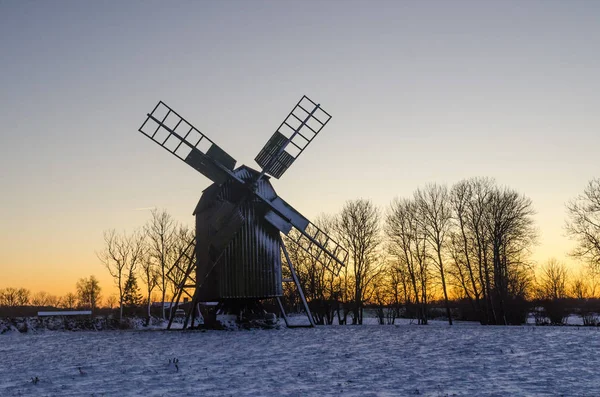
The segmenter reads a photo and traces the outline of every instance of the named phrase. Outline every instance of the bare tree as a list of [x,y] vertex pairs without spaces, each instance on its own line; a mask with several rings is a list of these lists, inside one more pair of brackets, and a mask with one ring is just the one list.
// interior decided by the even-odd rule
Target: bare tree
[[113,230],[104,233],[105,247],[103,251],[97,255],[100,260],[107,269],[113,278],[119,294],[119,304],[120,308],[119,315],[119,319],[122,320],[123,314],[123,301],[125,290],[125,286],[127,279],[131,277],[134,273],[138,264],[143,260],[145,246],[144,243],[144,237],[140,232],[135,232],[128,236],[126,233],[118,234]]
[[77,305],[77,297],[75,294],[71,293],[67,293],[61,300],[61,305],[63,308],[70,309],[74,309]]
[[473,196],[473,190],[470,181],[461,181],[452,187],[450,194],[450,198],[455,224],[455,228],[450,235],[450,254],[453,266],[448,273],[457,281],[457,285],[460,290],[459,294],[467,299],[470,303],[474,311],[481,318],[482,309],[481,306],[481,299],[483,290],[482,285],[482,281],[478,276],[477,257],[474,253],[476,245],[474,235],[471,231],[470,224],[470,220],[472,216],[469,211],[470,203]]
[[167,273],[172,264],[174,254],[175,246],[176,223],[171,216],[164,210],[160,211],[154,208],[151,213],[152,217],[145,227],[145,232],[148,239],[148,253],[155,266],[158,277],[158,287],[162,294],[161,298],[162,306],[162,316],[165,320],[165,315],[164,304],[166,297],[168,285]]
[[539,299],[544,310],[541,314],[536,316],[536,322],[539,322],[541,318],[545,317],[549,319],[551,324],[563,324],[568,316],[568,313],[564,299],[568,297],[568,271],[566,266],[553,258],[541,267],[540,271],[540,275],[537,281],[536,290],[536,297]]
[[493,285],[492,269],[489,260],[490,256],[489,251],[490,244],[489,234],[485,226],[485,219],[490,195],[494,188],[493,180],[486,178],[474,178],[458,182],[451,188],[451,202],[455,224],[455,229],[451,234],[450,254],[454,263],[450,273],[456,281],[457,286],[461,289],[462,295],[468,299],[482,324],[495,324],[493,297],[489,292]]
[[410,292],[409,281],[407,271],[398,265],[396,260],[387,260],[384,265],[383,271],[377,279],[374,288],[374,292],[373,301],[376,305],[376,312],[380,325],[384,324],[393,325],[397,317],[399,317],[401,305],[410,302],[409,298]]
[[588,267],[579,270],[578,274],[571,278],[570,292],[571,296],[578,300],[578,307],[577,311],[582,320],[584,325],[598,325],[598,319],[597,308],[595,302],[589,299],[595,297],[598,283],[597,282],[597,273]]
[[15,295],[11,292],[16,289],[9,287],[5,289],[0,289],[0,307],[4,306],[8,306],[9,307],[14,306],[13,301],[14,301],[13,296]]
[[350,264],[353,278],[354,296],[354,313],[353,324],[362,324],[363,316],[363,306],[373,282],[382,270],[379,261],[381,260],[378,250],[381,241],[380,228],[380,216],[379,211],[370,200],[359,199],[346,202],[337,220],[336,228],[342,243],[350,253]]
[[571,294],[577,299],[581,300],[588,299],[590,295],[589,292],[589,286],[586,282],[585,278],[580,276],[576,276],[578,277],[573,278],[571,288]]
[[151,257],[146,250],[146,253],[141,260],[139,269],[140,275],[145,286],[146,299],[147,309],[147,323],[148,325],[150,320],[151,314],[151,306],[152,302],[151,298],[153,290],[158,286],[159,280],[159,274],[156,267],[154,262]]
[[56,295],[49,294],[47,298],[47,302],[49,306],[57,308],[61,306],[62,304],[62,298]]
[[451,221],[452,215],[449,194],[445,185],[431,184],[422,189],[418,189],[414,195],[419,211],[419,218],[423,225],[423,229],[425,233],[426,239],[433,252],[432,259],[438,270],[441,282],[447,318],[450,325],[452,325],[452,317],[449,302],[446,283],[446,272],[444,266],[444,260],[445,250],[452,226]]
[[566,265],[558,261],[554,257],[553,259],[548,260],[544,266],[542,266],[540,276],[537,285],[537,296],[541,299],[563,299],[568,297],[568,284],[569,274]]
[[417,319],[420,324],[427,324],[427,306],[429,298],[429,260],[427,252],[426,234],[422,223],[419,219],[419,208],[414,200],[404,199],[394,199],[391,204],[386,217],[385,230],[388,237],[388,252],[395,260],[396,272],[404,273],[408,280],[411,290],[411,294],[407,293],[407,297],[412,295],[417,312]]
[[76,285],[77,293],[80,305],[89,308],[94,313],[96,308],[97,308],[101,298],[101,288],[97,279],[93,275],[88,278],[83,278],[78,281]]
[[532,267],[528,260],[529,249],[535,242],[536,234],[533,222],[533,209],[531,200],[510,189],[496,187],[492,179],[482,178],[475,178],[459,182],[451,190],[451,200],[455,225],[450,235],[449,256],[452,260],[451,274],[455,284],[472,304],[482,324],[498,324],[517,323],[524,320],[526,313],[525,300],[530,289],[532,280]]
[[13,303],[13,300],[12,295],[13,297],[12,291],[14,288],[9,287],[5,289],[0,289],[0,307],[7,306],[13,306],[12,301]]
[[49,304],[49,296],[47,292],[43,291],[39,291],[39,292],[34,293],[31,299],[31,304],[34,306],[42,307],[50,305]]
[[533,223],[534,210],[530,199],[508,188],[495,188],[490,195],[485,222],[491,244],[491,251],[494,281],[494,293],[497,298],[496,305],[500,324],[507,324],[514,321],[507,321],[507,304],[517,298],[524,301],[528,280],[528,274],[527,269],[530,265],[525,260],[531,246],[535,241],[537,236]]
[[600,272],[600,178],[595,178],[590,181],[584,190],[584,192],[566,204],[568,218],[566,224],[567,234],[577,242],[577,247],[573,250],[572,255],[586,261],[595,271]]
[[588,268],[580,269],[580,270],[577,274],[571,277],[570,295],[577,299],[583,300],[597,297],[598,287],[598,276],[596,272]]
[[6,306],[10,307],[23,306],[27,305],[29,302],[30,291],[24,288],[19,288],[7,287],[7,288],[0,290],[0,306]]
[[17,306],[24,306],[28,304],[29,304],[30,298],[30,292],[28,289],[24,288],[19,288],[17,291],[16,298],[16,302]]
[[490,197],[495,188],[493,180],[486,178],[475,178],[463,182],[468,185],[470,195],[467,204],[467,210],[466,215],[467,227],[473,242],[473,256],[476,260],[476,266],[483,298],[485,311],[484,316],[480,317],[480,321],[484,324],[497,324],[494,302],[495,299],[492,293],[493,285],[493,271],[490,261],[491,256],[490,251],[491,244],[489,231],[486,227],[485,219],[486,219]]
[[410,274],[404,262],[396,259],[393,259],[388,261],[386,284],[386,288],[388,289],[389,303],[394,310],[394,317],[396,318],[400,316],[400,310],[403,305],[406,309],[415,302],[416,298],[414,295],[411,280]]
[[105,303],[106,307],[107,307],[112,310],[114,308],[118,305],[118,299],[116,295],[112,294],[106,298]]

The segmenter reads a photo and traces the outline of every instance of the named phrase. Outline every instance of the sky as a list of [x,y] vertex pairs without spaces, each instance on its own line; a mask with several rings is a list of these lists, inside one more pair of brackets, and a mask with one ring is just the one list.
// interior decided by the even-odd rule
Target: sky
[[282,178],[273,183],[279,194],[309,218],[339,211],[347,199],[368,198],[384,210],[394,197],[407,197],[417,188],[431,182],[450,184],[474,176],[491,177],[533,199],[540,238],[532,257],[539,264],[552,257],[572,264],[567,254],[574,246],[564,233],[565,202],[582,192],[588,180],[600,176],[597,150],[600,144],[600,2],[591,1],[226,1],[164,2],[154,1],[53,2],[0,0],[0,288],[12,286],[63,294],[74,290],[78,278],[96,275],[107,292],[111,289],[111,279],[95,254],[103,248],[103,230],[134,231],[149,219],[148,207],[165,208],[178,222],[193,225],[192,210],[210,181],[136,131],[158,101],[163,100],[242,164],[254,165],[254,157],[301,96],[306,94],[334,116],[327,126]]

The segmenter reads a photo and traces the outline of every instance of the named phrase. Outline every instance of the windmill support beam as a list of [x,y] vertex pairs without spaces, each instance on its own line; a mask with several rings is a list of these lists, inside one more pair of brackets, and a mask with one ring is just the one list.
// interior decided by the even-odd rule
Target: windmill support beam
[[192,306],[190,311],[187,315],[184,322],[183,327],[184,331],[187,327],[188,325],[188,321],[190,318],[190,314],[191,316],[191,327],[193,328],[195,324],[196,318],[196,312],[198,304],[198,289],[197,289],[192,300]]
[[[177,284],[177,291],[173,295],[169,309],[169,321],[167,327],[168,330],[170,330],[176,312],[173,309],[174,304],[177,304],[177,308],[183,292],[192,297],[185,289],[186,287],[186,282],[190,279],[192,270],[195,270],[195,265],[194,254],[196,245],[194,236],[188,244],[185,249],[180,255],[167,273],[167,277],[174,283]],[[183,277],[179,283],[171,276],[171,272],[176,268],[181,271],[180,261],[185,257],[187,260],[187,266]],[[191,248],[192,256],[188,255],[187,253]],[[164,309],[164,302],[163,304],[163,311]]]
[[290,327],[289,321],[286,313],[282,303],[280,297],[277,297],[276,299],[281,312],[283,318],[286,324],[286,327]]
[[[302,302],[308,317],[311,327],[314,327],[315,325],[313,317],[306,300],[298,278],[291,260],[290,259],[288,252],[282,238],[280,237],[280,241],[281,247],[285,257],[286,261],[288,264],[291,274],[300,296]],[[285,324],[289,326],[287,320]]]

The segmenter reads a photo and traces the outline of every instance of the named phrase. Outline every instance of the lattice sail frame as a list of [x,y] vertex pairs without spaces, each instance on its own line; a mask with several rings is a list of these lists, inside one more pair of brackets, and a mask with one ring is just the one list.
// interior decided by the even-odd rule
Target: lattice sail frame
[[[188,289],[194,290],[196,286],[195,273],[196,264],[195,251],[195,243],[196,237],[194,236],[188,243],[174,263],[171,268],[167,271],[166,276],[170,281],[176,285],[177,292],[173,297],[174,299],[176,294],[179,302],[179,298],[183,292],[191,298],[193,298]],[[191,284],[186,284],[189,280]]]
[[261,167],[263,171],[277,179],[279,179],[312,141],[329,121],[331,116],[317,104],[304,95],[284,120],[256,157],[255,160]]
[[234,169],[236,160],[217,145],[209,138],[162,101],[155,106],[152,112],[148,114],[146,119],[139,129],[139,131],[177,157],[191,166],[214,182],[223,183],[230,175],[229,171]]
[[318,262],[335,275],[338,276],[345,264],[350,254],[343,246],[328,235],[321,229],[311,222],[310,222],[306,229],[298,234],[298,229],[286,236],[286,240],[293,242],[304,251],[309,254],[311,258]]

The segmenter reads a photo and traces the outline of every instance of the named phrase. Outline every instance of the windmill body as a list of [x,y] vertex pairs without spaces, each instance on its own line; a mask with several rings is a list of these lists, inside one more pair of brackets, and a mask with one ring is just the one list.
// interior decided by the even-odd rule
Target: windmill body
[[[332,117],[308,97],[303,96],[254,159],[262,169],[256,170],[244,165],[234,168],[237,161],[162,101],[147,116],[139,131],[214,182],[203,193],[195,209],[196,235],[167,274],[178,288],[174,301],[178,303],[182,293],[191,297],[193,307],[204,301],[217,301],[241,311],[262,299],[276,298],[287,324],[280,298],[283,293],[282,281],[290,281],[294,283],[306,310],[310,323],[315,325],[282,237],[305,251],[311,258],[337,274],[348,257],[348,251],[276,194],[269,177],[279,179],[319,133]],[[293,278],[282,280],[282,254]],[[191,310],[193,326],[196,310]]]
[[[205,190],[194,212],[196,220],[196,279],[198,284],[205,285],[198,292],[198,301],[221,301],[225,299],[263,299],[277,297],[283,295],[282,284],[280,231],[263,218],[269,208],[256,198],[245,201],[239,208],[239,213],[245,220],[231,241],[219,241],[219,235],[228,237],[231,232],[227,228],[232,226],[223,222],[217,215],[242,198],[245,193],[234,180],[229,180],[221,185],[214,183]],[[244,165],[234,171],[235,175],[248,183],[260,173]],[[265,178],[258,183],[257,189],[263,197],[273,198],[277,196],[269,180]],[[222,250],[224,250],[217,266],[213,267]]]

